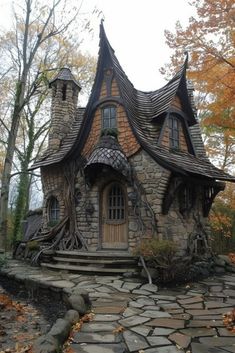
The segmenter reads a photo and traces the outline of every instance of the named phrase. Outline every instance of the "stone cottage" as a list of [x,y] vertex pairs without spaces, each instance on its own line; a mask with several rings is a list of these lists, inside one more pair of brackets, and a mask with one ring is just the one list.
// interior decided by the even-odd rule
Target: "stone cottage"
[[193,89],[191,84],[186,78],[187,59],[175,76],[162,88],[149,92],[144,92],[136,89],[125,74],[106,36],[102,23],[100,33],[99,55],[95,80],[87,106],[83,108],[77,107],[78,95],[81,87],[68,68],[62,68],[50,83],[52,93],[51,114],[51,123],[48,148],[45,154],[33,165],[32,169],[40,167],[44,194],[43,215],[43,229],[48,235],[48,230],[57,228],[60,235],[56,239],[59,248],[63,250],[72,250],[80,248],[91,251],[103,250],[108,252],[114,249],[130,252],[142,239],[154,237],[173,240],[177,243],[182,254],[186,252],[204,251],[208,245],[208,214],[215,196],[224,188],[224,181],[235,181],[235,179],[214,166],[206,156],[193,101]]

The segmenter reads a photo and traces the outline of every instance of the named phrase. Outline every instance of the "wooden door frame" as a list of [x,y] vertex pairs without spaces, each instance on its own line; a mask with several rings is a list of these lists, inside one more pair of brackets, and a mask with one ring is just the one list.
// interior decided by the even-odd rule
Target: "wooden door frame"
[[124,249],[118,249],[123,251],[127,251],[129,247],[128,236],[128,207],[127,188],[126,183],[121,180],[119,180],[115,178],[116,179],[111,179],[104,184],[102,186],[99,191],[99,248],[105,250],[109,250],[102,247],[103,241],[103,215],[104,209],[103,211],[104,203],[104,196],[106,200],[107,203],[107,197],[105,197],[112,186],[112,185],[117,184],[119,185],[122,191],[124,199],[125,215],[125,221],[122,223],[126,223],[127,231],[126,248]]

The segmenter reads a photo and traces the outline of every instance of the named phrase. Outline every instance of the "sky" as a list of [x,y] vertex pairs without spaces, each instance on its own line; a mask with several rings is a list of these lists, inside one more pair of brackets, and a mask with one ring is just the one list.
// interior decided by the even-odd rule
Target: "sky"
[[[112,0],[84,0],[82,9],[89,8],[95,5],[102,13],[104,20],[104,25],[106,33],[111,45],[115,51],[117,57],[125,72],[136,88],[143,90],[155,90],[165,84],[165,80],[159,72],[159,70],[165,63],[169,62],[170,55],[171,53],[165,42],[164,31],[166,29],[174,31],[175,23],[179,20],[183,26],[187,25],[189,17],[196,14],[194,8],[190,6],[187,0],[121,0],[116,1]],[[95,23],[95,27],[96,34],[93,43],[89,43],[95,50],[95,54],[97,54],[98,46],[98,23]]]
[[[148,91],[157,89],[163,86],[166,82],[159,70],[164,64],[169,62],[171,52],[165,43],[164,30],[167,29],[173,31],[175,27],[175,23],[179,20],[182,25],[187,25],[189,17],[194,15],[194,9],[188,4],[188,0],[93,0],[83,0],[81,9],[81,13],[89,14],[95,7],[102,13],[98,19],[93,17],[92,25],[94,29],[94,33],[93,37],[89,36],[84,40],[83,49],[96,56],[99,49],[99,26],[101,18],[104,18],[104,25],[106,33],[111,45],[115,51],[117,57],[126,74],[137,89]],[[11,6],[12,0],[0,0],[0,28],[9,28],[12,22],[10,16]],[[31,208],[39,207],[42,197],[41,192],[37,192],[38,198],[31,201]],[[66,0],[71,2],[71,6],[80,4],[81,0]],[[16,5],[24,0],[15,0]]]
[[[171,52],[165,43],[164,30],[166,29],[174,31],[175,23],[179,20],[183,25],[187,25],[189,17],[195,14],[194,8],[188,4],[188,0],[103,0],[83,0],[81,8],[81,13],[90,13],[95,7],[102,13],[99,19],[93,19],[92,23],[94,30],[94,36],[86,38],[83,45],[84,49],[94,55],[98,55],[99,29],[100,19],[104,17],[104,25],[106,33],[111,45],[115,51],[117,57],[125,72],[136,88],[145,91],[154,90],[161,87],[166,83],[159,70],[165,63],[169,62]],[[9,26],[10,9],[12,0],[0,0],[0,26]],[[81,0],[67,0],[71,2],[71,6],[80,4]],[[15,4],[20,1],[15,0]]]

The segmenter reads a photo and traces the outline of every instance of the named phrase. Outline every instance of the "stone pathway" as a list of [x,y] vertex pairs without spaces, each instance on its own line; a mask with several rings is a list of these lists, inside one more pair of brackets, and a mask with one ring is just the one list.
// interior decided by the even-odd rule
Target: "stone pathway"
[[11,260],[7,269],[3,270],[8,275],[27,282],[32,290],[34,283],[51,288],[56,291],[72,292],[77,288],[82,288],[88,290],[92,305],[92,309],[95,315],[93,321],[84,324],[80,332],[76,333],[71,348],[78,353],[185,353],[235,353],[235,334],[230,333],[223,325],[222,315],[233,309],[235,305],[235,274],[229,273],[190,284],[169,289],[159,289],[154,285],[145,284],[136,278],[124,278],[120,276],[89,276],[60,273],[30,267],[19,262]]

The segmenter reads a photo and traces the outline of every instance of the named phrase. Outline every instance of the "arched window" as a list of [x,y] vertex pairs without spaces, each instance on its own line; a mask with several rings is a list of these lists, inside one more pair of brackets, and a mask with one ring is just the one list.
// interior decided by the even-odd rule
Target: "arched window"
[[169,140],[170,148],[175,149],[179,149],[180,147],[180,123],[178,118],[172,115],[170,115],[168,119],[169,136]]
[[116,107],[114,106],[107,106],[102,109],[102,128],[105,129],[111,129],[116,128]]
[[49,221],[58,221],[60,217],[60,210],[59,203],[56,197],[53,196],[49,199],[48,208]]
[[125,219],[125,200],[124,195],[122,189],[119,185],[115,183],[111,187],[108,192],[107,197],[107,211],[108,221],[114,222],[118,222],[126,220]]

